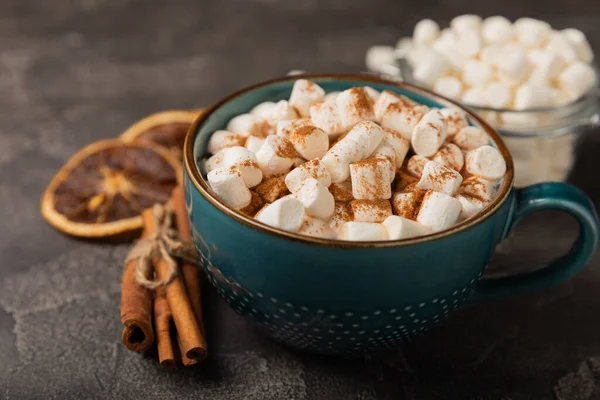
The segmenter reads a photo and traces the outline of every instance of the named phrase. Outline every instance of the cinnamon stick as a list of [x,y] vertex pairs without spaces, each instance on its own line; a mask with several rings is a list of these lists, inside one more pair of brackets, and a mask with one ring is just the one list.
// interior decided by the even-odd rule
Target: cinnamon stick
[[[198,324],[196,317],[189,300],[184,282],[181,275],[177,275],[165,288],[166,296],[176,328],[182,356],[196,360],[203,360],[206,356],[206,342]],[[156,279],[160,281],[166,279],[169,274],[169,266],[166,260],[161,258],[156,262],[155,267]],[[171,201],[171,204],[175,202]]]
[[[198,267],[189,263],[183,262],[181,266],[181,270],[186,289],[191,306],[204,341],[204,349],[205,355],[207,350],[207,345],[205,337],[205,331],[202,314],[202,297],[200,277]],[[176,218],[179,239],[184,242],[189,242],[191,238],[188,216],[187,216],[184,191],[182,186],[178,186],[173,190],[172,201],[172,205]],[[187,366],[194,364],[202,360],[196,360],[190,359],[183,355],[182,360],[183,364]]]
[[169,369],[175,369],[177,365],[176,362],[174,350],[171,338],[172,314],[166,297],[164,288],[160,288],[155,292],[154,305],[154,319],[155,323],[157,347],[160,365],[162,368]]
[[[121,309],[120,314],[121,320],[125,327],[122,333],[122,342],[128,349],[137,352],[143,352],[148,350],[152,345],[154,341],[154,335],[152,323],[153,299],[153,295],[152,291],[141,286],[137,281],[135,277],[135,273],[137,266],[137,261],[133,260],[127,264],[122,278],[121,295]],[[149,217],[144,217],[144,228],[141,237],[146,238],[152,234],[153,227],[145,223],[147,219],[152,220],[152,215],[150,212]],[[145,277],[149,279],[153,279],[150,275]]]

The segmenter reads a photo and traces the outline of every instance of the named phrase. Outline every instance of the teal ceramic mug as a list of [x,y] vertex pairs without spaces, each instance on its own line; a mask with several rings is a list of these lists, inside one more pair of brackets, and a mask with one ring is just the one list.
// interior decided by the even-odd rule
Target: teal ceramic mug
[[[191,127],[185,142],[185,191],[193,238],[208,278],[225,300],[240,314],[247,317],[274,339],[290,346],[315,352],[335,354],[356,354],[393,347],[427,330],[464,303],[514,295],[552,286],[577,274],[595,252],[598,241],[598,219],[592,203],[584,193],[572,186],[561,183],[545,183],[520,189],[513,189],[513,163],[508,151],[497,134],[487,124],[466,109],[472,123],[485,129],[506,160],[507,171],[495,200],[481,213],[446,230],[422,237],[395,241],[357,243],[308,237],[280,230],[260,223],[226,207],[212,192],[200,172],[196,162],[205,156],[209,135],[219,129],[223,129],[231,118],[264,101],[276,101],[288,98],[294,81],[301,77],[312,80],[329,92],[367,85],[379,90],[389,89],[432,107],[460,106],[428,91],[409,85],[361,75],[304,75],[273,80],[246,88],[227,97],[206,110]],[[568,254],[529,274],[493,279],[481,279],[496,247],[521,219],[532,213],[547,209],[559,209],[572,214],[580,224],[579,235]]]

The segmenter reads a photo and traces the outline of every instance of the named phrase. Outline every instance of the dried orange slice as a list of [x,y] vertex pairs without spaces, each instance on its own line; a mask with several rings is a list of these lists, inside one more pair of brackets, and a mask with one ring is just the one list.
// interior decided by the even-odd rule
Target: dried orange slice
[[201,111],[199,108],[195,110],[172,110],[156,113],[148,116],[135,123],[126,130],[120,137],[123,141],[131,141],[138,140],[154,142],[169,149],[181,160],[184,140],[189,128]]
[[50,183],[43,195],[41,203],[41,212],[45,219],[56,228],[68,234],[83,237],[93,238],[115,236],[140,229],[143,225],[141,211],[157,203],[166,203],[176,185],[180,184],[182,176],[181,163],[166,149],[153,143],[143,142],[126,142],[116,139],[96,142],[87,146],[74,155],[60,170]]

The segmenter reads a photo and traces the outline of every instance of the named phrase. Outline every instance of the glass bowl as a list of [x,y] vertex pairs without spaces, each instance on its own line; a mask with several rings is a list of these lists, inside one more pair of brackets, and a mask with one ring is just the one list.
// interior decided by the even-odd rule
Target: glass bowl
[[[521,187],[545,181],[565,181],[575,161],[575,150],[580,134],[592,127],[600,126],[600,89],[596,86],[583,96],[573,102],[560,106],[520,111],[508,109],[499,109],[462,103],[481,116],[500,133],[512,154],[515,165],[515,185]],[[411,68],[404,56],[399,56],[394,64],[385,65],[381,67],[379,74],[389,79],[400,80],[419,85],[413,77]]]

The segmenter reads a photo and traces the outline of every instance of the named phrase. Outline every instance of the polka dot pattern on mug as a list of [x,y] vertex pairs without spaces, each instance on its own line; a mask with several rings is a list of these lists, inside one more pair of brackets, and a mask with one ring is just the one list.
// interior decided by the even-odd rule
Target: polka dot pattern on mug
[[363,311],[353,310],[335,311],[321,307],[312,307],[302,304],[297,304],[290,300],[247,289],[225,275],[211,263],[205,262],[204,267],[209,281],[238,314],[251,318],[258,326],[274,339],[288,346],[321,353],[350,354],[370,352],[399,346],[404,342],[429,330],[433,325],[442,320],[470,297],[474,289],[477,278],[473,278],[466,287],[456,289],[445,296],[420,301],[414,304],[395,305],[394,307],[380,308]]

